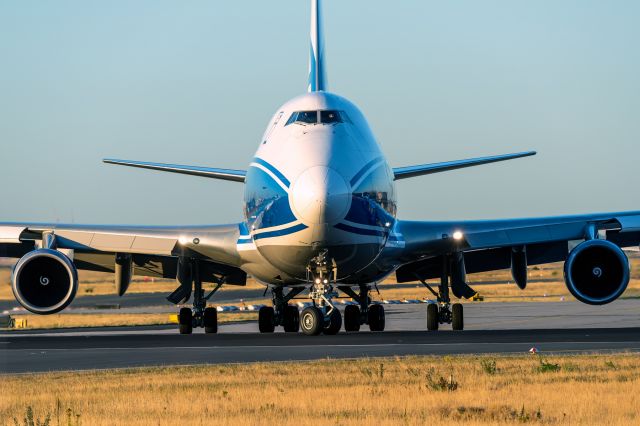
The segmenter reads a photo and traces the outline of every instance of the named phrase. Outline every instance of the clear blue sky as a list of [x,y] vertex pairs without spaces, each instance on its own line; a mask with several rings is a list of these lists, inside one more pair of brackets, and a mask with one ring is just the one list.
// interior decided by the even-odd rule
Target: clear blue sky
[[[242,1],[88,1],[24,2],[0,0],[0,195],[0,220],[93,223],[191,224],[232,222],[241,219],[242,184],[101,165],[100,159],[108,157],[245,169],[275,108],[306,89],[309,7],[307,0]],[[325,20],[329,89],[353,100],[366,114],[392,166],[399,166],[532,149],[540,151],[537,157],[398,182],[400,216],[407,219],[487,218],[640,209],[637,174],[640,148],[640,1],[416,1],[325,0]]]

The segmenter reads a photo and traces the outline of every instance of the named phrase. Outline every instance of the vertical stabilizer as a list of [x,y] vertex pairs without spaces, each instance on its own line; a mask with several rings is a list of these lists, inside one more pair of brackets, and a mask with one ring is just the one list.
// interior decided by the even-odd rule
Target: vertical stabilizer
[[326,90],[326,77],[324,65],[324,42],[322,30],[322,25],[321,0],[311,0],[311,15],[310,38],[309,78],[308,92],[322,91]]

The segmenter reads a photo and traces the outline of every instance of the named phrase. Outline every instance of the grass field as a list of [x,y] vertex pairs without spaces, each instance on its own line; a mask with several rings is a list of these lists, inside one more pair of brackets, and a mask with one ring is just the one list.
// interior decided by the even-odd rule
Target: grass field
[[51,425],[272,425],[449,425],[453,424],[476,425],[546,424],[555,425],[640,425],[640,361],[637,355],[626,355],[541,357],[537,356],[499,357],[415,357],[388,359],[329,360],[301,363],[272,363],[136,369],[92,372],[39,374],[1,377],[4,391],[0,394],[0,423],[14,426],[14,416],[22,426],[22,420],[31,409],[35,420],[51,419]]

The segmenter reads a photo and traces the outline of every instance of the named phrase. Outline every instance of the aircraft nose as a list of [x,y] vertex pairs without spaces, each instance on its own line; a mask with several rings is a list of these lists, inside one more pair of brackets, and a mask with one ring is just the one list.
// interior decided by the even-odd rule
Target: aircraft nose
[[349,187],[344,178],[336,171],[326,166],[315,166],[303,172],[294,182],[290,196],[291,204],[296,216],[306,224],[336,223],[346,215],[351,203],[351,196]]

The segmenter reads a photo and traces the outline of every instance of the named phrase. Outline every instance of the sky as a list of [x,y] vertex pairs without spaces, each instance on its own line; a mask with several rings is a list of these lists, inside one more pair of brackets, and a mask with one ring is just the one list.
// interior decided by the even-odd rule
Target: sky
[[[242,220],[243,184],[105,165],[100,162],[105,157],[245,169],[257,148],[268,121],[280,105],[306,90],[310,6],[306,0],[242,1],[227,2],[194,0],[187,2],[148,0],[25,2],[0,1],[0,221],[172,225],[228,223]],[[398,181],[399,219],[453,220],[536,216],[640,209],[636,180],[640,150],[640,1],[516,1],[326,0],[324,10],[328,89],[354,101],[366,115],[392,167],[537,149],[537,157]]]

